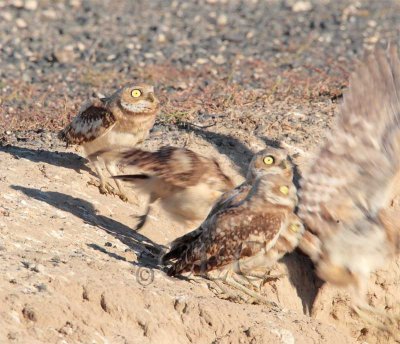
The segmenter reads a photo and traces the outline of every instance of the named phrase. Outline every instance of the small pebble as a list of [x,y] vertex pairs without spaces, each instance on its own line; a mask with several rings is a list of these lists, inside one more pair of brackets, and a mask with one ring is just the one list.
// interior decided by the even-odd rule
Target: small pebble
[[22,29],[27,27],[28,26],[25,20],[21,18],[17,18],[16,21],[16,25],[17,27]]
[[26,0],[25,3],[25,9],[32,11],[36,10],[38,6],[38,2],[35,0]]
[[307,1],[299,1],[295,3],[294,3],[292,7],[292,11],[295,12],[304,12],[309,11],[312,9],[312,5],[311,2]]

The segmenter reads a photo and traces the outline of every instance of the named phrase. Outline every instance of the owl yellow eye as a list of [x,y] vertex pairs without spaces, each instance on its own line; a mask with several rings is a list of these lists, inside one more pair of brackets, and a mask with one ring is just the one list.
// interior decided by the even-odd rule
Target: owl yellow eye
[[141,96],[142,94],[142,93],[139,89],[135,89],[131,91],[131,93],[132,97],[136,98]]
[[287,195],[288,195],[289,191],[289,187],[287,186],[280,186],[279,190],[282,194]]
[[295,233],[299,232],[300,230],[300,225],[298,224],[292,224],[289,226],[289,230]]
[[271,156],[265,156],[263,160],[264,164],[269,165],[273,164],[274,162],[274,158]]

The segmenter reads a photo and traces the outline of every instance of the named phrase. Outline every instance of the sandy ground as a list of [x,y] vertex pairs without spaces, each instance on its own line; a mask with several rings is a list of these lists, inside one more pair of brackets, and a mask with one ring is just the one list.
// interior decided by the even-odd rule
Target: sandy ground
[[[87,184],[94,178],[84,161],[74,149],[67,151],[56,143],[54,149],[44,149],[38,138],[36,144],[24,143],[0,147],[0,232],[0,343],[7,343],[279,343],[352,343],[356,341],[372,343],[387,343],[389,339],[361,321],[350,311],[347,294],[334,289],[324,289],[315,302],[320,282],[315,278],[309,261],[298,252],[285,258],[271,273],[285,273],[284,277],[266,284],[261,291],[271,300],[279,304],[278,310],[267,306],[232,302],[216,295],[209,281],[201,280],[190,281],[169,278],[158,268],[155,256],[162,246],[191,229],[175,222],[156,206],[149,221],[139,234],[131,229],[136,222],[134,217],[143,211],[146,199],[145,195],[139,195],[139,205],[124,203],[116,197],[100,195],[96,187]],[[397,261],[372,277],[370,298],[372,303],[381,307],[392,308],[394,299],[399,296],[398,280],[399,266]],[[238,182],[242,179],[237,167],[228,156],[219,154],[214,146],[202,138],[191,133],[175,131],[168,134],[170,143],[186,146],[199,152],[217,157],[226,171]],[[148,149],[158,146],[166,138],[155,133],[146,145]],[[308,316],[315,300],[314,316]]]
[[[297,1],[293,0],[150,0],[141,2],[125,0],[0,0],[0,343],[380,343],[392,343],[392,339],[359,319],[349,308],[349,293],[321,285],[308,259],[298,252],[284,258],[270,273],[286,275],[268,282],[261,291],[264,295],[279,305],[279,309],[221,299],[204,280],[191,281],[167,278],[157,264],[156,254],[174,238],[194,228],[175,221],[156,206],[149,221],[140,233],[133,232],[136,219],[145,209],[146,195],[140,195],[138,204],[124,203],[116,197],[100,195],[96,187],[87,184],[95,178],[86,162],[74,148],[65,149],[56,138],[56,132],[73,117],[83,101],[93,95],[108,95],[127,82],[153,83],[163,106],[145,149],[154,149],[167,144],[190,148],[197,152],[216,157],[238,184],[242,180],[252,155],[266,144],[284,143],[308,151],[316,147],[331,124],[355,61],[377,44],[396,43],[400,30],[400,6],[397,0],[374,1],[332,0]],[[368,296],[371,305],[398,314],[400,262],[398,257],[372,276]]]

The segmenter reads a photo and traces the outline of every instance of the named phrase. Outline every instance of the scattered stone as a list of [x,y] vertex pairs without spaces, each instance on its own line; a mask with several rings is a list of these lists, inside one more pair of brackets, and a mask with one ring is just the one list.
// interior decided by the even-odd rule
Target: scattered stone
[[38,7],[38,2],[35,0],[26,0],[25,3],[25,9],[32,11],[35,11]]
[[227,24],[228,23],[228,19],[227,15],[223,14],[220,14],[217,19],[217,24],[221,26],[223,26]]
[[23,29],[27,27],[28,25],[25,20],[21,18],[17,18],[16,21],[16,26],[21,29]]
[[312,5],[311,2],[307,1],[297,1],[297,2],[293,4],[292,9],[293,12],[304,12],[309,11],[312,9]]

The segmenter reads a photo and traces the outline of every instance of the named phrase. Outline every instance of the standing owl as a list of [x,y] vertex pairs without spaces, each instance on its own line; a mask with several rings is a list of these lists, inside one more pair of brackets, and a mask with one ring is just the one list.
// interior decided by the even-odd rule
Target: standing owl
[[232,276],[260,277],[265,275],[267,268],[273,264],[286,253],[294,249],[297,245],[303,231],[303,226],[294,213],[294,209],[297,203],[296,189],[292,181],[293,175],[292,166],[285,152],[279,149],[270,148],[257,153],[252,159],[246,181],[234,190],[222,196],[200,227],[194,231],[175,240],[171,245],[170,251],[164,255],[163,262],[172,262],[167,275],[173,275],[189,272],[210,276],[224,276],[224,281],[229,284],[256,298],[261,298]]
[[114,179],[121,180],[133,184],[150,196],[149,204],[144,215],[140,217],[140,222],[136,227],[136,231],[144,225],[152,203],[159,199],[162,207],[170,214],[179,220],[192,221],[200,221],[204,219],[217,199],[226,191],[233,189],[234,185],[231,179],[224,173],[216,160],[203,156],[185,148],[166,146],[153,153],[135,148],[119,153],[108,152],[103,155],[113,154],[122,165],[134,167],[140,169],[140,174],[114,176]]
[[[59,134],[59,138],[69,144],[78,144],[82,146],[91,163],[92,163],[100,179],[100,184],[99,189],[101,193],[112,193],[113,188],[108,183],[102,172],[101,165],[99,159],[104,160],[105,166],[108,172],[112,175],[117,175],[117,170],[115,162],[107,157],[103,157],[96,153],[105,149],[118,150],[132,147],[146,139],[148,137],[150,129],[153,127],[159,106],[159,102],[155,96],[153,86],[143,84],[141,85],[130,85],[122,88],[109,97],[98,99],[94,99],[83,105],[78,114]],[[126,201],[127,197],[121,183],[116,180],[120,198]]]
[[367,305],[365,298],[370,273],[382,266],[391,255],[399,251],[400,237],[400,222],[386,210],[395,195],[400,193],[400,63],[396,48],[392,46],[387,53],[378,49],[361,64],[351,77],[348,91],[344,98],[336,124],[315,157],[314,161],[304,173],[301,186],[298,216],[305,222],[306,230],[299,247],[314,261],[319,277],[333,285],[349,287],[353,295],[352,299],[354,308],[359,315],[368,320],[372,314],[378,312]]

